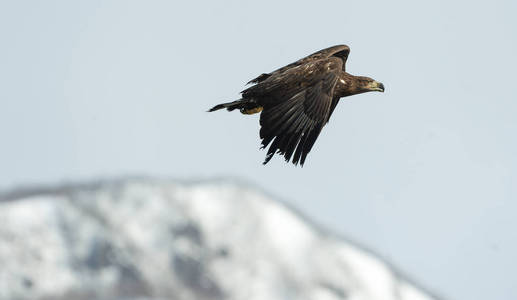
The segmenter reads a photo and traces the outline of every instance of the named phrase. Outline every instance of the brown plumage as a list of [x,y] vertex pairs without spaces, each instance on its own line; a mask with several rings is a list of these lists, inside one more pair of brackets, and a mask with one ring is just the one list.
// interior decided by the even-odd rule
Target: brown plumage
[[264,73],[249,82],[255,84],[241,92],[242,98],[236,101],[217,105],[208,111],[213,111],[224,108],[230,111],[238,109],[244,114],[251,114],[261,112],[260,119],[260,137],[262,141],[262,148],[269,146],[264,165],[277,153],[285,157],[286,162],[292,161],[295,165],[303,165],[323,127],[329,120],[340,98],[371,91],[384,91],[383,84],[367,77],[355,76],[345,72],[345,64],[350,51],[349,47],[345,45],[337,45],[319,51],[286,66],[269,73]]

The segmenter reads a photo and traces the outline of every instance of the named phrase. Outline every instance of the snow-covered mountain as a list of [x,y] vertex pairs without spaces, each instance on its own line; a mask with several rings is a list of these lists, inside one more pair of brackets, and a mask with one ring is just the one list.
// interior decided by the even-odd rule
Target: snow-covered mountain
[[228,299],[267,300],[286,299],[411,300],[429,300],[434,298],[406,281],[386,264],[365,251],[317,228],[288,208],[252,187],[225,181],[185,183],[136,179],[79,185],[70,185],[52,189],[22,190],[0,196],[0,299]]

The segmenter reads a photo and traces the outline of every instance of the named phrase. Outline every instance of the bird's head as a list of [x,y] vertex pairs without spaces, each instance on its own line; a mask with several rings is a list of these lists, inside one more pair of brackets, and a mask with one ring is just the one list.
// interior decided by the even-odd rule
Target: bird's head
[[358,93],[362,93],[369,92],[373,91],[384,92],[385,89],[383,84],[371,78],[362,76],[359,76],[355,78],[357,79],[356,83],[356,88]]

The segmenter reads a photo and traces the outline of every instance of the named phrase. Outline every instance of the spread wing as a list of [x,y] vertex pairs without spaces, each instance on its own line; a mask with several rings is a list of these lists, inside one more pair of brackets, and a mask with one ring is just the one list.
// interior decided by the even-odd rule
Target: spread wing
[[262,148],[269,147],[264,164],[268,162],[276,152],[284,156],[286,161],[292,160],[293,163],[303,165],[307,156],[328,119],[332,105],[333,93],[341,71],[343,63],[342,58],[330,57],[313,61],[297,66],[282,73],[273,74],[262,82],[242,92],[244,97],[255,97],[259,96],[264,99],[264,108],[260,117],[260,136],[262,140]]
[[264,73],[255,78],[248,82],[248,84],[253,83],[258,83],[263,81],[273,75],[276,75],[284,72],[294,67],[298,66],[314,61],[327,58],[334,56],[340,58],[342,61],[342,70],[345,71],[345,66],[350,50],[350,48],[346,45],[336,45],[316,52],[295,62],[283,67],[276,70],[270,73]]

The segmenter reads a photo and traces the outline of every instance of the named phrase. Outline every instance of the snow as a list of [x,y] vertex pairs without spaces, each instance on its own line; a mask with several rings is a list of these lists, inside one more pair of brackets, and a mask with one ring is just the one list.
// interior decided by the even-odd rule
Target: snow
[[400,300],[428,300],[435,299],[401,277],[385,263],[364,250],[322,231],[280,203],[250,187],[227,182],[204,182],[192,184],[146,180],[129,180],[92,185],[88,184],[60,187],[40,195],[23,196],[0,202],[0,299],[140,299],[239,299]]

